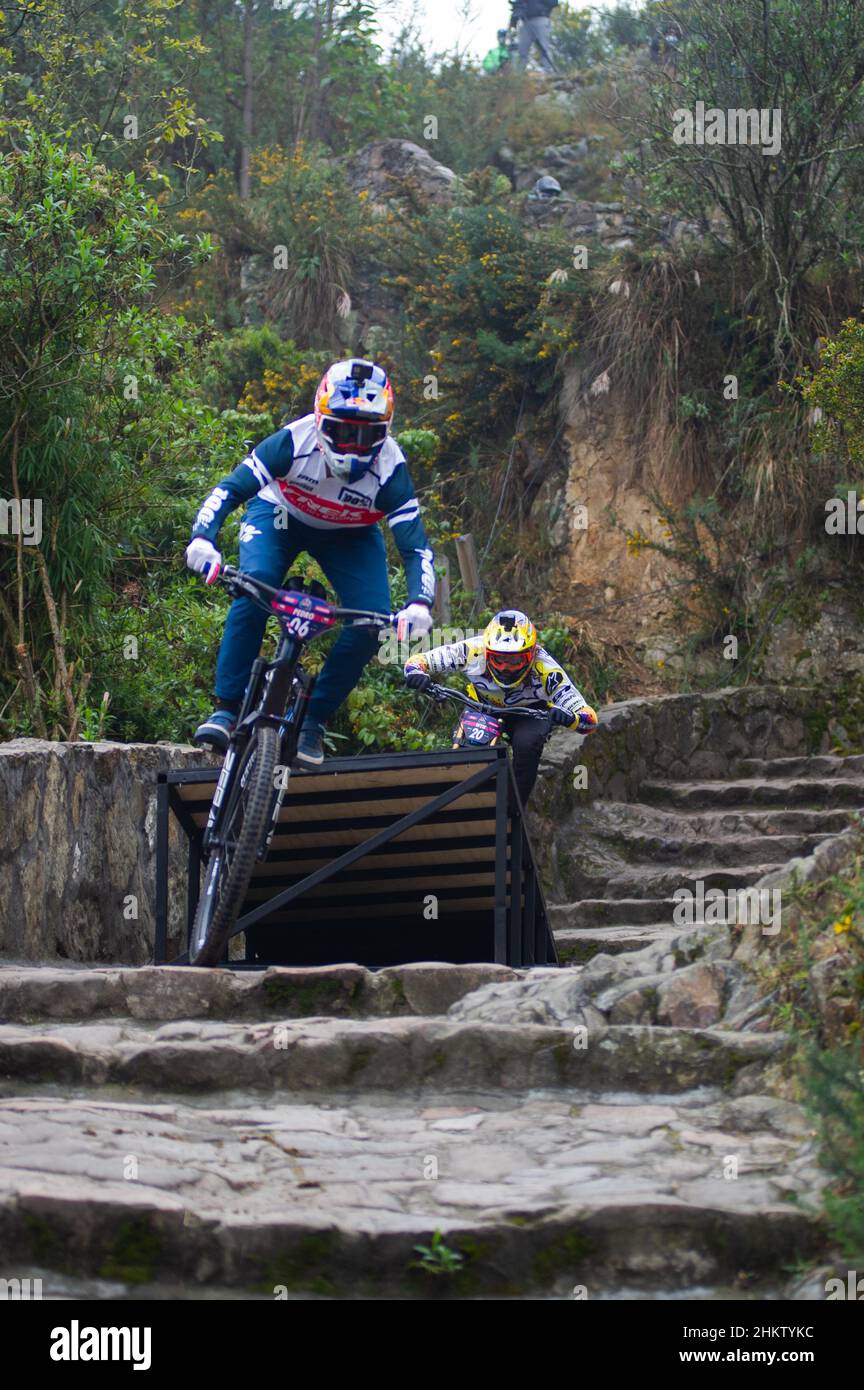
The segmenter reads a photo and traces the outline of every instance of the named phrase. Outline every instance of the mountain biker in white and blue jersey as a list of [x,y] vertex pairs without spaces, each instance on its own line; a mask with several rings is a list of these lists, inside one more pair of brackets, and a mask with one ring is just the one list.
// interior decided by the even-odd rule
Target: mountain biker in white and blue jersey
[[[399,616],[401,633],[417,635],[430,631],[435,585],[433,561],[405,458],[390,432],[394,403],[392,387],[382,367],[364,360],[350,360],[331,365],[317,389],[314,412],[289,423],[256,446],[245,460],[215,487],[198,512],[186,554],[187,566],[199,573],[222,561],[215,544],[224,518],[244,502],[249,503],[240,532],[240,570],[278,588],[299,552],[305,551],[319,563],[343,606],[387,612],[390,607],[385,545],[378,523],[386,517],[405,567],[409,600]],[[229,610],[216,667],[216,709],[196,731],[195,740],[226,749],[264,632],[267,616],[248,599],[238,598]],[[356,684],[377,643],[374,629],[344,627],[328,656],[313,693],[298,744],[297,760],[315,766],[323,761],[323,732],[326,722]]]

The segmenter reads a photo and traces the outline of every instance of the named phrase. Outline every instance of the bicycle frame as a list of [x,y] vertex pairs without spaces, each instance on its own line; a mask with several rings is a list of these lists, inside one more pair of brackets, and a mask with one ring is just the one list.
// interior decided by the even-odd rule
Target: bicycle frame
[[[290,765],[295,753],[299,730],[316,678],[303,670],[298,670],[303,644],[282,629],[273,661],[258,657],[254,663],[234,732],[226,752],[210,811],[203,842],[204,853],[208,853],[217,842],[226,789],[230,783],[235,765],[239,762],[256,727],[263,724],[275,727],[281,734],[280,764]],[[275,787],[274,817],[279,817],[285,778],[280,778]],[[296,683],[298,688],[290,710],[289,704]],[[269,848],[273,825],[264,848]]]
[[[396,615],[344,609],[320,603],[316,614],[316,597],[273,588],[228,566],[207,582],[222,582],[233,594],[246,596],[272,616],[280,617],[280,634],[275,655],[271,661],[259,656],[254,662],[236,724],[226,752],[209,813],[202,844],[205,857],[219,842],[219,831],[234,772],[257,726],[270,725],[281,734],[279,771],[289,768],[295,757],[297,741],[317,678],[300,667],[305,639],[319,634],[309,628],[328,629],[342,616],[360,619],[360,625],[392,623]],[[280,813],[288,778],[280,775],[274,788],[274,800],[269,832],[259,852],[259,859],[266,857]]]

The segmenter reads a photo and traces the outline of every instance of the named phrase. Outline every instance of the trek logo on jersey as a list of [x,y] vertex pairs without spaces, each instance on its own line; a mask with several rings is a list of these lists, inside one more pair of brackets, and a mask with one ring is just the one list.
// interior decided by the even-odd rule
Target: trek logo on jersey
[[364,526],[374,524],[383,518],[383,512],[373,509],[369,498],[363,497],[361,506],[308,493],[297,487],[296,482],[292,480],[279,480],[279,489],[289,507],[293,506],[304,516],[319,520],[328,525],[341,525]]

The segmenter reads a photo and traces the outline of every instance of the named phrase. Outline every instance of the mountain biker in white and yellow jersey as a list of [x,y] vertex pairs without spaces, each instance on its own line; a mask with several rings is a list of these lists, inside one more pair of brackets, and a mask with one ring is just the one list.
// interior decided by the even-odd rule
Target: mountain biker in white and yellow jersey
[[460,671],[469,678],[468,692],[473,698],[499,707],[513,751],[514,774],[521,799],[525,805],[535,782],[542,749],[550,728],[540,721],[518,717],[519,709],[549,709],[553,723],[584,734],[595,730],[599,717],[557,661],[538,644],[536,627],[522,611],[510,609],[497,613],[482,635],[413,655],[405,664],[404,673],[408,685],[421,691],[432,685],[432,675]]

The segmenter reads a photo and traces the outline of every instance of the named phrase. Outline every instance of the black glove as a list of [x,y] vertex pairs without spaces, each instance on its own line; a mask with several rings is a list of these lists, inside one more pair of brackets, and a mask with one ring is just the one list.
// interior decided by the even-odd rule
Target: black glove
[[432,686],[433,682],[431,676],[427,673],[418,669],[413,669],[405,672],[405,681],[408,686],[421,692],[425,692]]
[[573,722],[573,715],[562,709],[556,706],[551,706],[550,709],[551,720],[553,725],[564,726],[570,726]]

